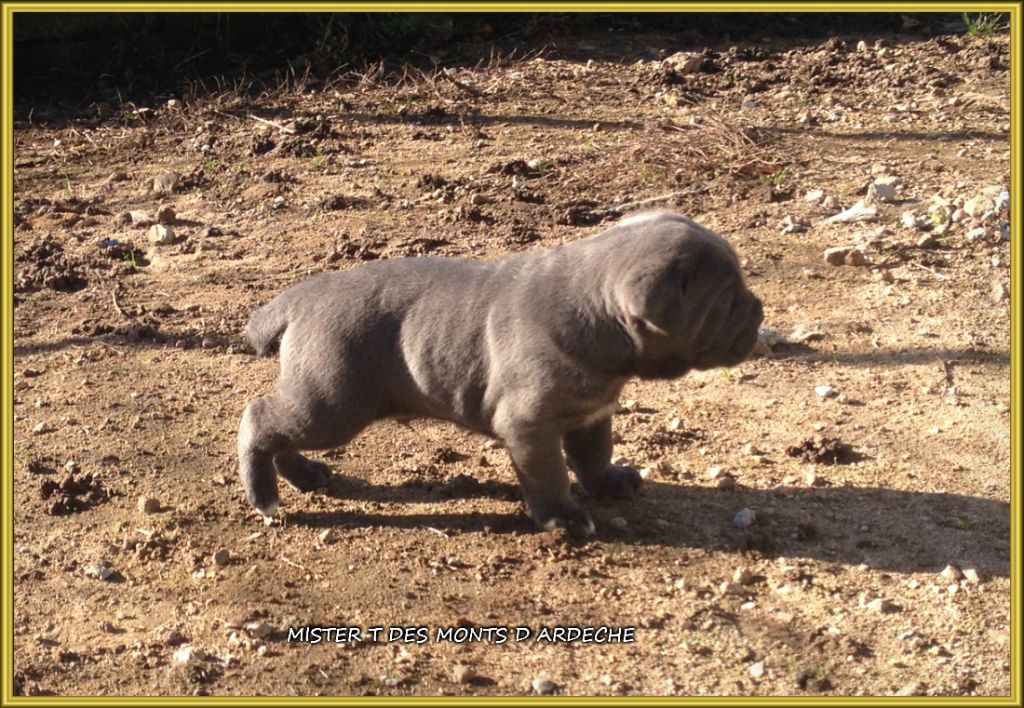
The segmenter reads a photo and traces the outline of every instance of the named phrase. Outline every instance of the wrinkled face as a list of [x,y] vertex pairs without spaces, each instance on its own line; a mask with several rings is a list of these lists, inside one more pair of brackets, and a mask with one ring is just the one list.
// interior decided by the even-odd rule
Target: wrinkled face
[[762,303],[745,285],[735,251],[720,237],[690,221],[662,224],[644,235],[619,284],[619,301],[626,314],[626,324],[636,350],[635,373],[642,378],[677,378],[692,369],[705,369],[735,365],[746,359],[755,346],[763,314]]

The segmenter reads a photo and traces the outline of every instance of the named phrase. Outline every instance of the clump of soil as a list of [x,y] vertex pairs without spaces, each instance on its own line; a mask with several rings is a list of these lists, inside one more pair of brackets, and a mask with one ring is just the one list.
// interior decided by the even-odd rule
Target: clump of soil
[[47,288],[62,292],[73,292],[84,288],[88,282],[82,270],[84,266],[79,259],[65,252],[64,245],[56,238],[48,234],[32,241],[15,260],[21,264],[16,273],[14,286],[15,292],[25,292]]
[[39,486],[40,497],[48,503],[47,513],[52,516],[60,516],[85,511],[95,505],[109,500],[109,495],[100,482],[91,472],[80,475],[70,471],[60,482],[50,479],[43,480]]
[[851,445],[833,437],[817,435],[804,441],[797,445],[788,447],[786,451],[789,456],[799,458],[807,462],[833,464],[848,464],[858,460],[861,456],[856,453]]

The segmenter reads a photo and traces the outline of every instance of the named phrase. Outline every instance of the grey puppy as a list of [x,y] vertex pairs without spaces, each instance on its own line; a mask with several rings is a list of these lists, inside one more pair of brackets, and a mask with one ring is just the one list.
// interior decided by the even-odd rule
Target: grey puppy
[[298,451],[341,446],[378,419],[427,417],[448,420],[502,441],[510,453],[531,517],[544,528],[565,527],[574,534],[590,534],[594,527],[589,515],[570,495],[569,467],[589,494],[628,498],[640,485],[640,475],[631,468],[612,465],[612,422],[621,389],[630,378],[674,379],[691,370],[735,365],[745,359],[754,347],[762,317],[762,302],[746,288],[735,252],[724,239],[687,218],[668,211],[652,211],[626,218],[602,233],[562,246],[525,252],[487,263],[450,257],[382,260],[345,271],[320,274],[289,288],[253,314],[246,335],[259,355],[269,354],[280,335],[281,370],[276,393],[250,402],[242,415],[238,443],[240,474],[250,503],[266,517],[278,512],[277,474],[302,491],[325,486],[331,469],[300,455]]

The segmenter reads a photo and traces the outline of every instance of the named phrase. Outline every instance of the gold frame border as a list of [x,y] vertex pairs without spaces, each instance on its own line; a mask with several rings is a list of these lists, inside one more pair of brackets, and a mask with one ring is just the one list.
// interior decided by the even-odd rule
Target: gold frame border
[[0,705],[95,706],[112,704],[241,706],[254,704],[365,705],[412,706],[457,703],[476,706],[545,703],[573,706],[628,703],[646,706],[804,704],[868,705],[892,702],[892,697],[818,697],[814,696],[718,697],[537,697],[515,696],[487,697],[195,697],[13,697],[13,169],[13,21],[15,12],[287,12],[370,11],[467,12],[613,11],[632,12],[870,12],[893,11],[918,12],[1006,12],[1010,17],[1011,181],[1010,303],[1011,433],[1011,510],[1010,697],[909,697],[897,699],[902,707],[936,706],[966,703],[975,706],[1022,706],[1021,626],[1022,439],[1022,312],[1021,271],[1023,214],[1021,196],[1024,157],[1021,153],[1022,125],[1022,6],[1020,2],[957,3],[953,2],[781,2],[514,2],[297,2],[293,3],[169,2],[116,3],[90,2],[47,3],[14,1],[0,3],[0,210],[0,396],[0,541],[0,585],[0,625]]

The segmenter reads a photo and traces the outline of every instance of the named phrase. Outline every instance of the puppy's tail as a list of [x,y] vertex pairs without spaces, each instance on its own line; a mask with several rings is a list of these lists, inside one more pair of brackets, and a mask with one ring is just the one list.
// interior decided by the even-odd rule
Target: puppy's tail
[[276,350],[276,343],[278,338],[288,326],[287,309],[283,307],[280,298],[275,298],[254,312],[247,325],[245,335],[247,339],[256,351],[257,355],[268,356]]

